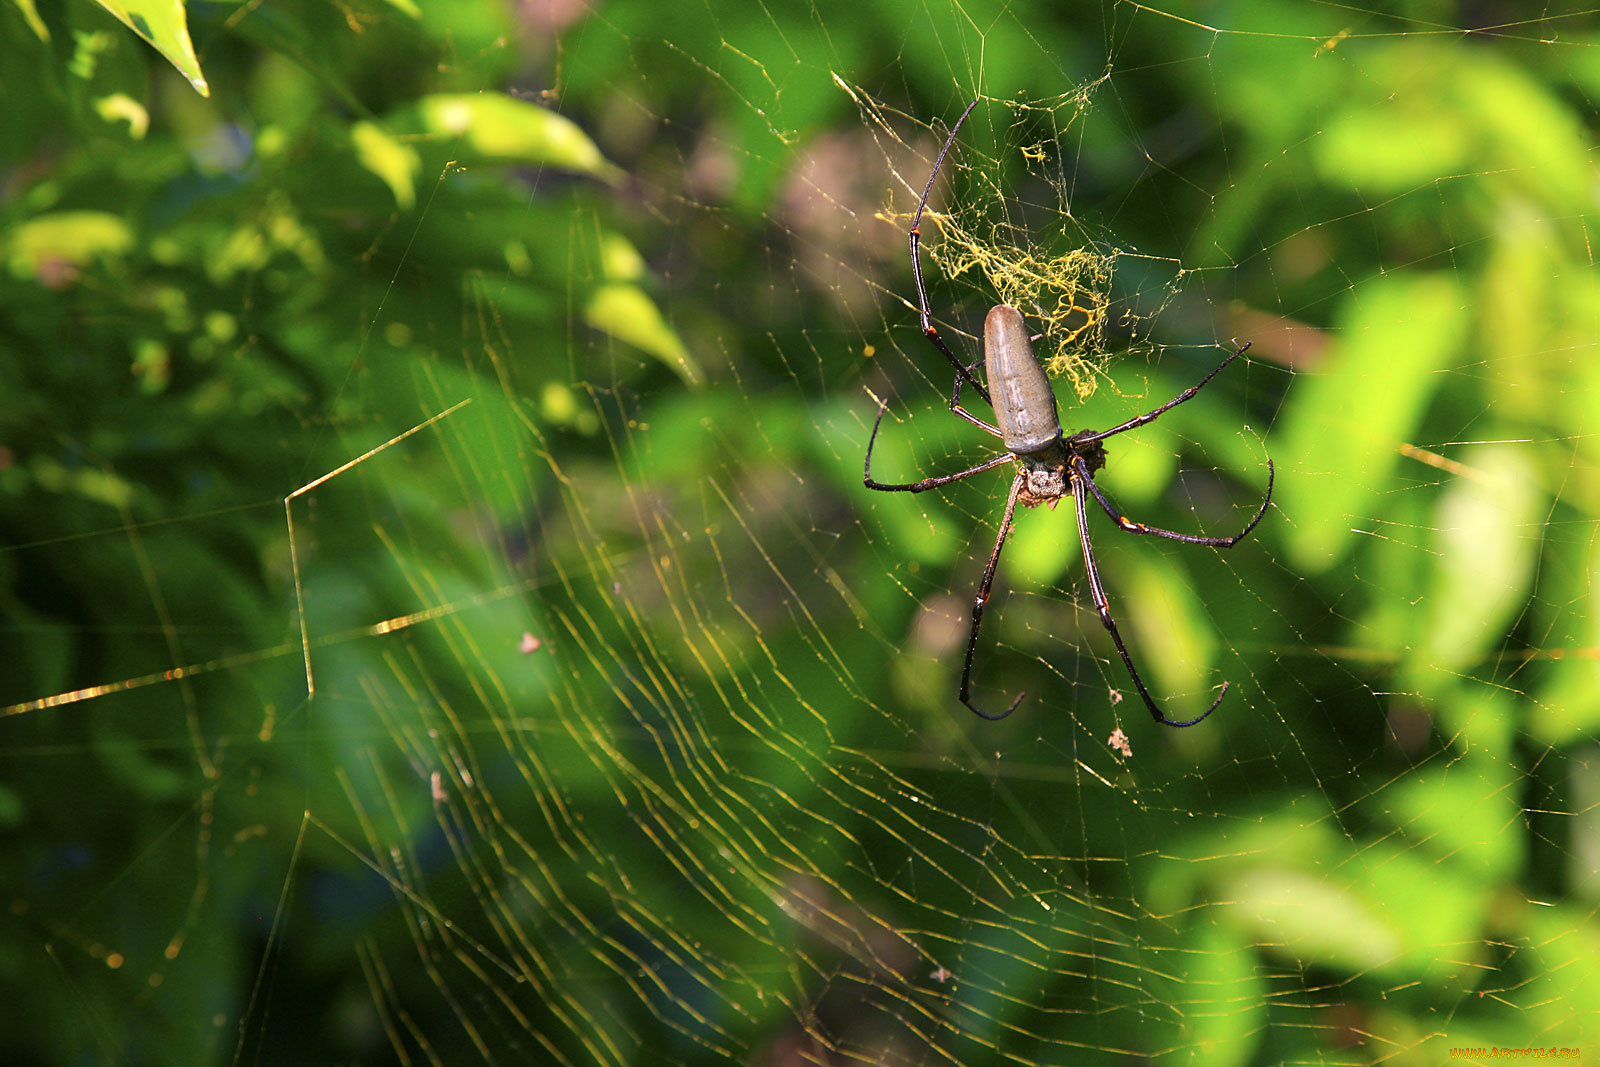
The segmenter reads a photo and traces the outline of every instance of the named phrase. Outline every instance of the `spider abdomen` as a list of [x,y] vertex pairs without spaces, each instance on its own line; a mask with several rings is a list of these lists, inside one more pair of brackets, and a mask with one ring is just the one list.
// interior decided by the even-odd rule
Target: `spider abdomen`
[[1020,456],[1046,452],[1059,445],[1063,436],[1053,390],[1033,351],[1025,323],[1019,310],[1007,305],[996,305],[989,312],[984,325],[984,346],[988,385],[992,399],[996,424],[1002,435],[1006,449]]

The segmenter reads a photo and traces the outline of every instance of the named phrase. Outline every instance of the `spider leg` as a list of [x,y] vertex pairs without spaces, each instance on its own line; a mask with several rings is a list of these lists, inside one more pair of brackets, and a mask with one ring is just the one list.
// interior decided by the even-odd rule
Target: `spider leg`
[[876,438],[887,406],[886,402],[880,404],[880,409],[869,442],[864,465],[864,485],[873,490],[916,493],[942,486],[1015,460],[1015,455],[1009,452],[1003,453],[963,471],[948,475],[928,477],[913,483],[889,484],[874,480],[870,472],[870,464]]
[[1086,482],[1089,490],[1106,513],[1125,531],[1137,534],[1148,534],[1184,543],[1217,547],[1231,547],[1250,534],[1262,518],[1270,502],[1273,488],[1274,472],[1272,461],[1268,458],[1268,483],[1265,496],[1257,512],[1240,532],[1229,537],[1210,537],[1185,534],[1148,525],[1130,519],[1120,513],[1094,481],[1091,473],[1082,457],[1073,455],[1073,468],[1078,480]]
[[1082,444],[1094,443],[1152,422],[1167,411],[1190,399],[1195,395],[1235,359],[1251,347],[1251,343],[1247,342],[1228,356],[1199,382],[1195,385],[1186,389],[1174,398],[1151,411],[1112,428],[1088,436],[1075,438]]
[[[1003,437],[1002,432],[996,427],[972,415],[962,407],[960,400],[962,378],[959,374],[955,379],[950,404],[950,409],[952,413],[984,430],[994,436]],[[976,361],[965,368],[970,373],[981,361]]]
[[986,566],[983,578],[973,604],[972,624],[963,667],[958,697],[967,708],[982,718],[992,721],[1003,719],[1015,711],[1026,695],[1025,691],[1019,693],[1005,710],[997,714],[985,713],[970,700],[970,684],[973,660],[983,614],[1002,549],[1011,527],[1020,492],[1026,477],[1020,471],[1013,481],[994,548]]
[[1093,602],[1103,624],[1110,634],[1140,695],[1156,722],[1173,727],[1187,727],[1195,725],[1207,718],[1220,704],[1228,689],[1228,683],[1224,682],[1218,696],[1202,714],[1192,720],[1180,721],[1169,719],[1156,704],[1137,670],[1113,618],[1092,548],[1087,521],[1087,492],[1084,483],[1093,484],[1076,468],[1082,459],[1076,461],[1071,476],[1079,536],[1086,570],[1089,580]]
[[932,321],[930,305],[926,291],[920,259],[920,222],[936,178],[961,126],[979,101],[975,97],[953,127],[937,158],[918,205],[909,234],[910,252],[919,305],[920,325],[922,332],[934,346],[953,366],[959,378],[965,378],[986,402],[990,402],[990,395],[985,388],[945,343]]

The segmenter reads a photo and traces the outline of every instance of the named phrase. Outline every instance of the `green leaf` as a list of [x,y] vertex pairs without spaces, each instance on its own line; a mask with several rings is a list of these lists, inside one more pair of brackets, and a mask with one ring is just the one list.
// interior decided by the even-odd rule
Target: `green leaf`
[[[1007,543],[1002,564],[1008,573],[1007,581],[1014,585],[1050,586],[1059,583],[1066,573],[1081,557],[1070,496],[1061,508],[1018,509],[1012,534]],[[1006,464],[992,473],[992,482],[1003,485],[1015,476],[1015,468]]]
[[642,280],[646,274],[646,266],[644,258],[630,242],[619,234],[607,232],[600,235],[598,251],[602,276],[611,282],[632,282]]
[[557,113],[501,93],[486,92],[469,94],[438,94],[422,98],[413,110],[397,115],[391,123],[396,129],[419,124],[424,133],[449,141],[452,152],[466,152],[482,160],[510,161],[557,167],[574,172],[589,174],[615,185],[621,178],[621,171],[602,156],[598,147],[577,124]]
[[1183,958],[1189,963],[1180,987],[1172,987],[1172,999],[1182,1004],[1183,1040],[1179,1043],[1185,1063],[1195,1058],[1211,1067],[1226,1067],[1251,1063],[1266,1027],[1270,992],[1254,947],[1225,925],[1217,924],[1191,930]]
[[1455,175],[1473,175],[1473,184],[1531,192],[1540,202],[1559,210],[1581,210],[1589,200],[1590,170],[1582,124],[1552,89],[1488,51],[1440,48],[1433,42],[1408,42],[1376,53],[1369,62],[1368,75],[1352,92],[1345,111],[1334,118],[1316,140],[1313,153],[1319,172],[1330,185],[1349,184],[1373,196],[1397,195]]
[[1521,907],[1509,928],[1521,931],[1522,943],[1517,960],[1526,968],[1527,984],[1517,990],[1511,1005],[1527,1010],[1526,1022],[1535,1032],[1560,1036],[1559,1045],[1574,1048],[1600,1040],[1600,1024],[1593,1007],[1600,1002],[1600,970],[1594,963],[1600,956],[1600,924],[1596,923],[1592,904],[1566,904],[1530,900]]
[[190,83],[201,96],[209,96],[209,87],[203,75],[187,29],[185,9],[180,0],[96,0],[99,5],[124,23],[165,57]]
[[[885,544],[914,571],[922,566],[943,567],[955,558],[973,536],[970,522],[957,523],[944,498],[935,493],[883,493],[866,489],[862,482],[864,453],[874,410],[863,411],[861,402],[854,398],[819,409],[815,417],[819,459],[835,472],[840,491],[856,496],[864,518],[875,525]],[[908,482],[923,476],[921,464],[928,463],[927,453],[916,446],[912,429],[921,418],[936,417],[931,405],[901,415],[893,408],[885,416],[873,455],[873,477],[886,482]],[[998,521],[998,501],[994,520]]]
[[1354,108],[1340,115],[1316,141],[1313,156],[1322,178],[1330,184],[1346,184],[1379,195],[1395,195],[1442,176],[1467,170],[1474,146],[1468,117],[1434,95],[1414,94],[1403,97],[1370,101],[1371,106]]
[[1171,557],[1143,551],[1117,552],[1115,571],[1106,577],[1112,613],[1119,619],[1119,627],[1135,650],[1135,658],[1159,702],[1165,693],[1190,695],[1190,702],[1167,708],[1171,718],[1190,719],[1216,698],[1217,691],[1209,686],[1221,683],[1209,675],[1216,658],[1217,637],[1187,575]]
[[360,165],[383,181],[389,188],[400,210],[407,211],[415,204],[415,178],[421,167],[421,160],[411,147],[402,143],[374,122],[360,121],[351,126],[351,137]]
[[1517,798],[1517,772],[1499,756],[1479,755],[1476,751],[1444,767],[1424,770],[1394,785],[1383,797],[1373,799],[1388,822],[1402,829],[1419,851],[1449,858],[1484,880],[1512,878],[1517,870],[1524,845],[1521,811]]
[[698,385],[704,382],[703,372],[649,296],[637,286],[626,284],[606,284],[591,292],[584,311],[584,319],[591,326],[654,356],[678,373],[688,385]]
[[1353,290],[1340,314],[1338,347],[1328,355],[1320,373],[1305,376],[1286,404],[1283,458],[1277,491],[1283,509],[1298,527],[1288,543],[1296,565],[1318,573],[1328,568],[1346,553],[1357,526],[1381,510],[1381,494],[1390,491],[1402,448],[1421,420],[1440,380],[1438,372],[1450,364],[1464,343],[1469,320],[1467,303],[1461,289],[1449,275],[1381,275]]
[[23,17],[29,28],[41,42],[50,42],[50,36],[48,28],[39,15],[34,0],[13,0]]
[[[1373,843],[1346,859],[1335,874],[1320,868],[1287,864],[1273,856],[1261,867],[1224,880],[1216,891],[1249,940],[1275,945],[1279,951],[1305,966],[1325,966],[1352,972],[1378,971],[1407,979],[1439,974],[1452,981],[1483,962],[1473,947],[1479,945],[1495,887],[1471,867],[1443,865],[1403,843]],[[1457,946],[1455,954],[1441,958],[1440,946]]]
[[1600,730],[1600,661],[1587,651],[1600,647],[1600,541],[1589,548],[1588,569],[1571,595],[1582,598],[1577,602],[1583,620],[1576,644],[1578,654],[1569,654],[1550,664],[1536,700],[1530,701],[1528,722],[1531,731],[1543,744],[1564,745]]
[[1541,545],[1543,525],[1548,507],[1530,451],[1524,446],[1500,444],[1475,447],[1460,454],[1467,476],[1456,478],[1436,504],[1433,523],[1436,570],[1417,662],[1453,675],[1469,667],[1502,640],[1526,601]]
[[1381,968],[1401,952],[1401,942],[1393,928],[1372,914],[1352,888],[1320,873],[1265,865],[1227,880],[1216,890],[1245,939],[1253,943],[1272,945],[1293,960],[1356,972]]
[[92,106],[96,113],[107,123],[126,122],[128,130],[128,136],[134,140],[142,140],[149,128],[149,112],[143,104],[124,93],[113,93],[94,99]]
[[0,259],[4,259],[13,275],[20,278],[39,277],[53,266],[64,265],[79,269],[95,261],[120,257],[132,247],[135,236],[126,221],[114,214],[96,211],[66,211],[36,217],[16,227],[0,244]]

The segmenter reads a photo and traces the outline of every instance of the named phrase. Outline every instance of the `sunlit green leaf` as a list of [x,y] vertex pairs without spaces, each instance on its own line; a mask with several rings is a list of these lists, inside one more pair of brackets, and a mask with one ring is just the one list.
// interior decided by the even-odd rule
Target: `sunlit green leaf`
[[690,385],[700,385],[705,378],[701,369],[648,295],[637,286],[625,284],[606,284],[592,291],[584,310],[584,319],[589,325],[654,356],[675,371]]
[[1498,759],[1471,755],[1442,767],[1428,768],[1397,784],[1373,803],[1382,810],[1386,821],[1401,828],[1420,851],[1463,865],[1463,869],[1502,878],[1513,874],[1522,847],[1520,813],[1513,769]]
[[1402,452],[1441,380],[1436,373],[1458,355],[1469,321],[1463,291],[1449,275],[1380,275],[1356,289],[1342,307],[1338,341],[1314,374],[1302,375],[1289,397],[1282,423],[1277,496],[1296,529],[1288,544],[1296,564],[1314,571],[1324,570],[1345,553],[1357,527],[1369,522],[1381,505],[1381,494],[1390,489]]
[[1533,577],[1548,506],[1528,447],[1501,444],[1478,446],[1460,452],[1463,474],[1455,479],[1437,503],[1433,524],[1437,571],[1427,609],[1427,623],[1420,635],[1419,659],[1425,666],[1452,672],[1463,670],[1502,639],[1524,602]]
[[646,262],[630,241],[615,232],[601,234],[599,252],[601,273],[608,280],[614,282],[634,282],[643,279],[646,273]]
[[[1502,58],[1481,50],[1442,49],[1429,42],[1404,42],[1375,54],[1359,89],[1382,87],[1381,91],[1352,93],[1345,108],[1316,139],[1314,158],[1327,181],[1350,184],[1378,195],[1399,195],[1440,178],[1516,187],[1535,194],[1542,202],[1575,210],[1587,200],[1590,170],[1582,128],[1553,92]],[[1504,168],[1476,178],[1472,173],[1485,163]]]
[[1136,658],[1149,685],[1164,693],[1186,694],[1190,700],[1170,710],[1169,718],[1188,719],[1200,713],[1217,696],[1213,687],[1223,679],[1210,679],[1209,671],[1216,659],[1217,635],[1181,566],[1168,555],[1142,551],[1125,551],[1116,553],[1116,571],[1105,578],[1113,612],[1126,639],[1137,646]]
[[414,149],[400,142],[376,123],[361,120],[351,127],[351,137],[356,150],[358,163],[388,185],[398,207],[401,211],[408,211],[415,203],[415,180],[422,164]]
[[[1018,509],[1012,533],[1004,551],[1004,564],[1011,583],[1043,588],[1060,583],[1069,568],[1074,567],[1081,556],[1070,496],[1057,508]],[[996,485],[1008,484],[1015,475],[1015,468],[1007,463],[991,474]]]
[[1223,923],[1193,930],[1184,947],[1185,970],[1170,987],[1173,998],[1184,1003],[1182,1059],[1198,1058],[1210,1067],[1251,1064],[1266,1026],[1269,991],[1261,960],[1253,944],[1240,938],[1236,930]]
[[[621,179],[619,170],[603,158],[597,146],[576,123],[556,112],[501,93],[485,92],[465,94],[439,94],[421,98],[413,111],[424,132],[448,144],[453,152],[465,152],[478,159],[546,165],[594,176],[613,183]],[[404,129],[409,123],[404,114],[390,120],[396,128]]]
[[1485,388],[1494,395],[1496,416],[1502,420],[1541,420],[1551,412],[1552,397],[1580,394],[1567,386],[1573,366],[1594,362],[1583,357],[1582,348],[1595,343],[1590,326],[1595,321],[1596,297],[1593,273],[1588,266],[1571,260],[1559,229],[1541,205],[1524,196],[1505,196],[1496,201],[1490,248],[1476,285],[1479,326],[1486,351],[1494,355],[1484,364]]
[[1469,118],[1433,94],[1411,92],[1403,95],[1363,99],[1340,114],[1315,142],[1314,159],[1326,180],[1390,195],[1405,191],[1442,175],[1460,173],[1474,147]]
[[[857,495],[864,515],[880,528],[880,534],[897,558],[903,557],[911,567],[938,567],[951,562],[967,539],[970,532],[961,530],[944,499],[936,493],[884,493],[867,489],[862,482],[864,453],[875,409],[862,410],[859,401],[837,403],[818,412],[815,419],[821,441],[818,450],[835,474],[840,491]],[[884,482],[911,482],[922,476],[916,473],[920,455],[911,436],[913,420],[933,414],[931,407],[910,415],[887,412],[873,452],[873,476]]]
[[1253,940],[1299,961],[1354,971],[1377,970],[1394,960],[1401,953],[1402,941],[1395,930],[1372,913],[1353,888],[1319,873],[1282,867],[1261,867],[1225,881],[1220,891],[1235,922]]
[[1566,745],[1578,738],[1600,732],[1600,657],[1593,651],[1600,648],[1600,540],[1590,545],[1588,566],[1581,585],[1581,599],[1576,606],[1581,620],[1582,631],[1574,648],[1560,650],[1559,658],[1545,667],[1545,679],[1529,709],[1529,727],[1539,739],[1551,744]]
[[35,0],[13,0],[29,28],[41,42],[49,42],[50,34],[47,26],[39,16]]
[[17,226],[0,241],[0,251],[13,275],[19,277],[36,277],[54,264],[81,268],[95,261],[121,256],[133,246],[134,234],[128,223],[120,216],[98,211],[65,211],[33,218]]
[[1533,1017],[1531,1024],[1541,1032],[1560,1035],[1559,1045],[1569,1048],[1590,1046],[1600,1038],[1600,1020],[1591,1007],[1600,1003],[1600,969],[1593,964],[1600,958],[1600,926],[1591,905],[1552,904],[1535,899],[1521,903],[1515,928],[1526,931],[1528,986],[1518,989],[1512,1005],[1526,1007]]
[[98,4],[125,24],[163,55],[190,83],[201,96],[209,96],[209,87],[203,75],[189,35],[184,4],[179,0],[95,0]]
[[108,122],[121,121],[127,124],[129,137],[135,140],[142,139],[148,131],[149,121],[148,109],[141,103],[124,93],[117,93],[95,99],[93,106],[97,114]]
[[1475,50],[1457,50],[1447,53],[1456,66],[1449,88],[1452,105],[1462,113],[1477,118],[1480,150],[1491,166],[1506,168],[1494,180],[1531,195],[1556,212],[1587,210],[1593,203],[1592,141],[1578,115],[1562,101],[1556,85],[1540,84],[1532,70],[1517,67],[1502,57]]
[[[1219,890],[1235,918],[1253,936],[1300,963],[1358,971],[1388,971],[1415,978],[1442,967],[1436,951],[1439,945],[1468,945],[1483,927],[1492,891],[1469,866],[1447,867],[1402,847],[1372,842],[1333,873],[1271,862],[1228,880]],[[1472,961],[1469,954],[1454,959],[1455,969],[1466,968]]]

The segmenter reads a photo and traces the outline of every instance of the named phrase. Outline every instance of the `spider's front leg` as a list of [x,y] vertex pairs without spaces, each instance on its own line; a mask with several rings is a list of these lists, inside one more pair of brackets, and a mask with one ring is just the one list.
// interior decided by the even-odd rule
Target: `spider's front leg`
[[1010,452],[1000,454],[970,468],[950,475],[928,477],[913,483],[882,483],[875,480],[870,472],[871,458],[879,429],[887,407],[887,402],[882,400],[869,442],[864,464],[864,484],[867,488],[882,491],[917,493],[942,486],[990,469],[1016,459]]

